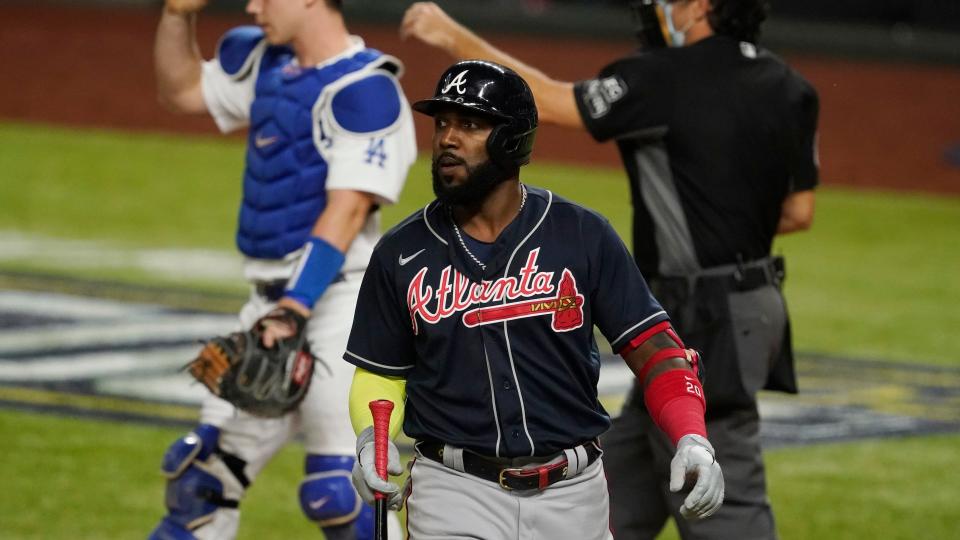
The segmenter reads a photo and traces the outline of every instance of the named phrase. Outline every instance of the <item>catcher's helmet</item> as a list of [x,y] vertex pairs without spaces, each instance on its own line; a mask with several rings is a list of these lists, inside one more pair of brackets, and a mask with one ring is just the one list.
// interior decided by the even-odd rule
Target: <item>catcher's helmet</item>
[[437,85],[434,97],[418,101],[412,105],[416,111],[432,116],[442,107],[453,106],[482,114],[497,122],[486,143],[487,150],[491,160],[505,166],[518,167],[529,163],[538,123],[537,111],[533,95],[527,83],[514,71],[498,64],[479,60],[466,60],[454,64],[445,71]]

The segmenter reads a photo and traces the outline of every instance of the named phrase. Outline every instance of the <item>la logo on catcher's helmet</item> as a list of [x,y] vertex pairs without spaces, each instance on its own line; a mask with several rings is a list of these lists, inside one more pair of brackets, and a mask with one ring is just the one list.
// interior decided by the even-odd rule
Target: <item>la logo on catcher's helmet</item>
[[513,70],[495,63],[478,60],[465,60],[450,66],[441,77],[436,87],[434,97],[418,101],[412,106],[414,110],[433,117],[443,107],[455,107],[474,112],[493,119],[496,124],[487,141],[487,150],[491,160],[504,166],[518,167],[529,163],[538,123],[537,109],[532,92],[526,82]]

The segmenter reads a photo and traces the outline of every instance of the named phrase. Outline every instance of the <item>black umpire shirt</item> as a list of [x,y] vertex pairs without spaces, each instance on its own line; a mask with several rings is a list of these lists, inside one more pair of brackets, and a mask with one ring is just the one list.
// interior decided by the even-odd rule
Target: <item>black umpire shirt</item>
[[597,78],[576,83],[575,93],[579,111],[589,132],[599,141],[616,140],[630,180],[634,213],[633,228],[634,256],[645,277],[692,274],[703,268],[755,260],[769,255],[785,197],[792,192],[814,189],[818,180],[816,145],[818,98],[812,86],[777,57],[753,45],[716,34],[689,46],[646,51],[615,61],[603,69]]

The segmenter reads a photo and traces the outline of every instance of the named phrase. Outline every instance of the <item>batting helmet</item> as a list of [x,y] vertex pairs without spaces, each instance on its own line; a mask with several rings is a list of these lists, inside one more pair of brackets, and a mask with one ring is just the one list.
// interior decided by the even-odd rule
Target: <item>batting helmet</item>
[[497,123],[488,138],[486,146],[491,160],[505,166],[518,167],[529,163],[538,123],[537,111],[533,95],[527,83],[514,71],[498,64],[479,60],[466,60],[454,64],[445,71],[437,84],[434,97],[413,103],[413,109],[429,116],[435,115],[439,109],[451,106],[478,113],[493,119]]

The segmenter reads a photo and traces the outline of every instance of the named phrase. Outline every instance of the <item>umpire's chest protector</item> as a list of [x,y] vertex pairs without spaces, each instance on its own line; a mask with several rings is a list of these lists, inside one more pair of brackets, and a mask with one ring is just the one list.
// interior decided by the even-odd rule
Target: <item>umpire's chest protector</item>
[[380,68],[391,69],[389,58],[372,49],[363,49],[353,55],[319,67],[302,68],[297,65],[292,51],[285,47],[266,47],[256,73],[255,97],[250,110],[250,126],[243,183],[243,193],[236,240],[241,252],[254,258],[277,259],[301,248],[326,204],[326,181],[329,165],[322,152],[335,141],[323,124],[324,109],[334,107],[336,93],[349,84]]

